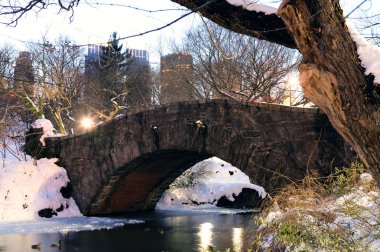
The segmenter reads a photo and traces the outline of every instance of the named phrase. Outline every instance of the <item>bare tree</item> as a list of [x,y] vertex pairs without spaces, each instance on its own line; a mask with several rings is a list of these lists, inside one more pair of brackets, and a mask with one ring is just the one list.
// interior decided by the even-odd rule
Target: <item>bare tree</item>
[[360,11],[356,16],[351,19],[355,24],[364,36],[370,41],[380,46],[380,12],[376,12]]
[[287,94],[286,88],[284,86],[284,77],[296,68],[297,51],[289,49],[285,47],[239,34],[230,31],[210,22],[206,23],[188,31],[184,39],[182,47],[179,50],[188,52],[194,59],[193,69],[194,73],[191,78],[187,78],[187,82],[195,86],[201,95],[205,98],[210,98],[223,97],[245,102],[251,102],[261,98],[268,102],[281,103]]
[[54,46],[44,39],[42,43],[37,43],[29,45],[29,50],[32,54],[36,78],[36,89],[33,97],[25,95],[25,98],[32,110],[39,118],[46,114],[54,119],[59,129],[60,133],[65,134],[66,132],[65,124],[70,122],[74,115],[73,108],[77,105],[83,93],[84,83],[83,73],[84,69],[83,54],[82,49],[74,44],[67,38],[59,37]]
[[9,92],[12,90],[13,80],[13,75],[14,67],[16,60],[16,49],[12,46],[9,44],[5,44],[0,47],[0,95],[1,103],[5,108],[5,104],[12,94],[12,93]]
[[[0,23],[11,25],[17,25],[17,23],[24,15],[30,11],[39,12],[45,9],[50,6],[59,6],[59,8],[74,13],[74,9],[73,8],[79,4],[80,0],[55,0],[51,1],[35,0],[28,1],[3,1],[0,5],[0,15],[2,15],[5,20],[1,20]],[[70,18],[74,17],[72,15]]]
[[159,71],[155,69],[151,69],[151,93],[152,105],[158,105],[163,103],[161,99],[162,98],[160,94],[160,73]]
[[128,70],[126,78],[126,87],[128,91],[128,94],[126,98],[126,101],[129,107],[137,108],[148,107],[154,103],[152,98],[154,86],[153,81],[153,75],[152,70],[148,62],[144,60],[140,60],[136,58],[133,58]]
[[24,71],[28,66],[20,66],[20,61],[19,57],[17,57],[17,51],[14,47],[9,44],[4,44],[0,49],[0,94],[1,112],[6,120],[10,116],[23,116],[27,113],[19,91],[30,85],[25,83],[28,81],[25,74],[21,74],[21,79],[19,74],[16,77],[17,72],[20,73],[20,67],[21,67],[21,72],[26,73],[29,71]]
[[87,85],[85,95],[85,102],[89,111],[96,115],[101,120],[110,120],[128,108],[148,106],[152,104],[152,85],[151,71],[149,63],[146,57],[139,55],[139,57],[132,55],[132,51],[123,48],[123,44],[119,43],[116,31],[111,36],[106,46],[93,45],[99,49],[95,54],[88,58],[86,62],[86,75]]
[[20,118],[18,114],[24,106],[19,106],[18,101],[14,87],[14,68],[16,63],[17,53],[16,49],[9,44],[5,44],[0,47],[0,163],[3,168],[5,164],[4,161],[9,155],[13,155],[15,158],[19,158],[19,151],[23,141],[23,133],[27,130],[26,125],[20,122]]
[[8,81],[9,82],[11,82],[13,78],[13,68],[16,61],[16,56],[17,51],[16,50],[12,45],[8,44],[3,44],[0,48],[0,74],[1,78]]

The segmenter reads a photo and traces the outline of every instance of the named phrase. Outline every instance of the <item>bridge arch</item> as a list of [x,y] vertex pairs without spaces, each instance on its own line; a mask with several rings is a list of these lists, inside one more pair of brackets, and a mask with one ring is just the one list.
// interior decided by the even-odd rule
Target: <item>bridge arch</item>
[[88,212],[92,214],[118,213],[132,211],[150,210],[154,208],[164,191],[168,189],[170,184],[185,171],[197,163],[211,156],[206,153],[202,153],[190,151],[166,150],[164,151],[159,151],[143,155],[133,160],[129,163],[119,168],[115,173],[107,185],[102,188],[89,207]]
[[[259,104],[247,105],[224,100],[213,100],[206,102],[180,102],[138,111],[130,111],[125,115],[104,124],[85,134],[57,139],[46,139],[45,157],[59,157],[59,165],[66,168],[73,187],[73,196],[82,212],[87,215],[152,209],[159,198],[163,189],[186,169],[197,162],[211,156],[216,156],[237,167],[249,176],[254,182],[270,191],[288,183],[285,176],[296,180],[304,177],[307,167],[323,174],[328,173],[332,167],[341,165],[345,156],[345,143],[331,126],[325,115],[315,108],[299,108],[268,104]],[[166,161],[170,166],[162,166]]]

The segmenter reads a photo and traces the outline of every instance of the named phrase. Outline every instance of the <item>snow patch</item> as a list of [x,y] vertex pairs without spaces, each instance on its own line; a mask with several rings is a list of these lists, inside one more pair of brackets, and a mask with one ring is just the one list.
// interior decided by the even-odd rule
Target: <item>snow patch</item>
[[254,0],[225,0],[230,4],[236,6],[240,6],[245,9],[249,11],[263,12],[264,13],[267,15],[276,14],[277,10],[277,8],[275,8],[268,6],[256,3],[258,1]]
[[[244,187],[256,190],[261,198],[265,198],[267,194],[263,187],[250,183],[248,176],[244,174],[241,170],[222,160],[216,157],[212,157],[198,163],[191,168],[190,169],[191,172],[199,172],[207,175],[199,179],[199,180],[194,186],[185,188],[174,188],[172,187],[163,194],[156,206],[156,210],[168,210],[201,209],[217,208],[216,206],[217,200],[224,196],[230,200],[234,201],[233,195],[239,195]],[[193,202],[202,203],[199,206]],[[181,180],[180,176],[177,180]]]
[[365,74],[368,75],[372,73],[375,77],[374,83],[380,83],[380,48],[377,46],[369,42],[361,35],[359,33],[353,25],[346,19],[346,24],[350,33],[352,38],[356,44],[357,48],[357,52],[362,63],[362,65],[366,70]]
[[57,134],[56,135],[55,130],[50,120],[46,119],[38,119],[31,124],[31,125],[33,129],[41,128],[43,129],[43,133],[41,137],[40,136],[40,141],[45,147],[45,141],[43,140],[47,137],[58,137],[63,135],[61,134]]
[[[16,122],[16,125],[9,129],[15,134],[7,134],[13,136],[4,138],[0,147],[2,162],[0,170],[0,234],[25,233],[52,233],[87,230],[110,229],[126,225],[142,223],[145,221],[127,219],[111,218],[83,217],[73,198],[64,198],[60,192],[62,187],[66,187],[69,181],[66,170],[56,165],[57,159],[45,159],[35,160],[20,150],[20,143],[16,136],[23,136],[26,129],[26,126],[22,132],[18,128],[25,125],[20,122]],[[47,120],[41,119],[33,122],[33,128],[43,128],[44,136],[55,136],[51,122]],[[41,218],[37,213],[43,209],[51,209],[55,215],[51,218]]]
[[130,225],[144,223],[144,221],[139,220],[97,217],[72,217],[68,218],[64,218],[42,219],[30,221],[2,222],[0,226],[0,234],[27,233],[61,233],[82,231],[89,230],[91,231],[96,230],[105,229],[109,229]]
[[62,217],[81,216],[79,209],[75,202],[72,198],[67,199],[62,196],[60,189],[67,186],[69,180],[65,169],[56,165],[57,159],[48,159],[44,158],[36,161],[27,156],[25,161],[12,160],[7,163],[6,167],[0,170],[0,222],[7,221],[32,220],[40,218],[38,215],[38,211],[49,208],[55,210],[59,209],[62,211],[57,212],[57,217]]

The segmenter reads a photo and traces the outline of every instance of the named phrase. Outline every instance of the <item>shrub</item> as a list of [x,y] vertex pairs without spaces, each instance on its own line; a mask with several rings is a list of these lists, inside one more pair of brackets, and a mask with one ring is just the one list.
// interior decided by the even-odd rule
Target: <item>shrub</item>
[[379,251],[380,241],[380,193],[369,174],[363,173],[365,170],[362,164],[354,163],[350,167],[339,170],[327,178],[319,178],[315,176],[308,176],[300,183],[294,183],[287,186],[277,193],[267,205],[260,217],[256,219],[259,229],[252,241],[253,250],[264,251]]
[[195,171],[191,169],[187,170],[184,172],[177,178],[174,181],[170,186],[170,189],[187,188],[192,188],[202,180],[210,176],[211,172],[204,168],[205,169],[199,169]]

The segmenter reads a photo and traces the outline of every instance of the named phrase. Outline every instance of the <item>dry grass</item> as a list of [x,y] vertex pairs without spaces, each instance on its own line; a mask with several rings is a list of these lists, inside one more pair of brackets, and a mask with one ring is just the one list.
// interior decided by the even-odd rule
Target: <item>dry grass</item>
[[[291,251],[365,251],[369,248],[365,244],[354,239],[353,234],[351,230],[334,222],[338,216],[349,216],[358,220],[371,232],[372,225],[361,215],[363,209],[352,203],[341,206],[336,206],[335,202],[337,198],[355,188],[360,188],[364,192],[369,192],[377,187],[373,181],[364,182],[360,179],[360,175],[364,170],[362,165],[355,163],[350,167],[336,172],[327,178],[321,178],[314,175],[307,176],[304,180],[299,183],[294,183],[287,186],[278,191],[265,206],[262,215],[257,221],[260,226],[259,231],[253,241],[253,251],[282,251],[286,250]],[[380,215],[374,217],[380,219]],[[276,212],[278,215],[273,217]]]

